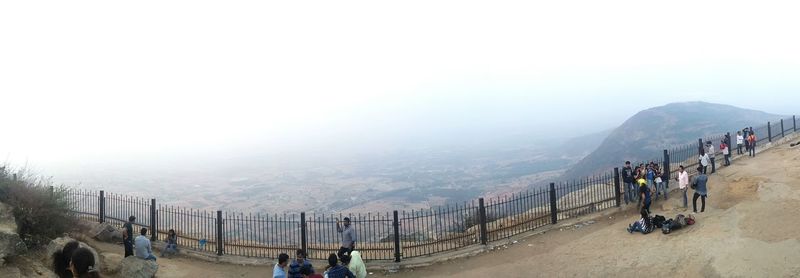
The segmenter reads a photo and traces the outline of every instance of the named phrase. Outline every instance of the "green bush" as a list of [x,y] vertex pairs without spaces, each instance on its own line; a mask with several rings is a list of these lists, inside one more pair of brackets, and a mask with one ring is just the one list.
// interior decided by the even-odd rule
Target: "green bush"
[[51,186],[52,183],[48,180],[29,176],[15,178],[9,174],[5,167],[0,167],[0,201],[12,207],[12,212],[16,220],[19,235],[28,248],[46,245],[51,240],[61,236],[71,228],[77,221],[73,214],[64,188]]

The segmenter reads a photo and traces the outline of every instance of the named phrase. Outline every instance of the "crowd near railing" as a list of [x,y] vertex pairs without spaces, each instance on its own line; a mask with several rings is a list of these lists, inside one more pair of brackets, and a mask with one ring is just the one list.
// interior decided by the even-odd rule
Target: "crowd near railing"
[[[622,192],[619,167],[601,174],[577,180],[545,184],[524,192],[425,209],[359,214],[255,214],[204,210],[159,204],[156,200],[122,195],[102,191],[67,189],[67,195],[77,216],[83,219],[120,226],[133,214],[135,228],[146,227],[151,231],[151,240],[164,240],[169,229],[177,230],[179,246],[220,256],[227,255],[267,258],[275,258],[280,253],[292,254],[297,249],[304,249],[311,259],[326,259],[327,255],[338,251],[341,237],[336,228],[337,220],[349,217],[358,237],[356,247],[367,260],[399,261],[406,259],[431,255],[503,240],[572,218],[611,208],[622,206]],[[696,142],[672,147],[650,160],[664,166],[674,181],[677,176],[678,165],[684,165],[691,175],[696,173],[699,152],[707,140],[716,143],[730,137],[731,155],[736,157],[736,131],[730,133],[701,138]],[[752,128],[758,137],[758,151],[767,148],[768,143],[798,131],[795,116]],[[717,148],[717,166],[722,167],[721,151]]]

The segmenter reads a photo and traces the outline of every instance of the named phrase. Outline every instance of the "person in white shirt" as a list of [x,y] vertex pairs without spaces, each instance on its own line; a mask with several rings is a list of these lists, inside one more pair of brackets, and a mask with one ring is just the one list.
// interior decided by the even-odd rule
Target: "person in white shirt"
[[743,153],[742,148],[744,141],[744,136],[743,136],[741,131],[738,131],[737,134],[736,138],[737,148],[737,153],[738,155],[742,155]]
[[699,159],[700,163],[702,167],[702,173],[705,174],[706,174],[708,165],[710,160],[709,156],[708,155],[705,151],[706,150],[701,149],[701,153]]
[[710,159],[711,169],[712,170],[711,174],[715,173],[716,168],[715,165],[715,149],[711,141],[708,141],[707,144],[707,148],[706,153]]
[[683,165],[679,165],[679,174],[677,179],[679,183],[679,189],[682,191],[683,195],[683,200],[684,208],[688,208],[688,198],[687,193],[689,186],[688,187],[689,181],[689,176],[687,172],[685,170]]
[[146,237],[147,228],[141,228],[140,235],[135,238],[134,245],[135,256],[136,256],[142,259],[155,261],[156,259],[152,251],[151,241]]

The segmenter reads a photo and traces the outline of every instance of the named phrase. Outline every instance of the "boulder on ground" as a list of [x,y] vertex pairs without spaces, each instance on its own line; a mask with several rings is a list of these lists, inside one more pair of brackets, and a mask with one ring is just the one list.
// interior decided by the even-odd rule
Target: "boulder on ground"
[[12,257],[27,251],[26,246],[17,233],[17,227],[15,219],[13,216],[11,207],[3,203],[0,203],[0,265],[2,265],[7,257]]
[[[57,251],[61,251],[66,243],[73,241],[78,241],[67,236],[54,239],[48,244],[46,249],[47,255],[47,262],[52,262],[53,258],[53,254]],[[102,269],[102,263],[101,258],[98,254],[94,248],[83,242],[78,242],[80,247],[89,249],[92,253],[95,259],[95,267],[98,269]]]
[[90,230],[90,235],[94,238],[102,242],[107,242],[111,243],[118,242],[122,241],[122,231],[113,226],[107,223],[98,223]]
[[133,278],[154,278],[158,269],[158,265],[155,261],[142,259],[135,256],[130,256],[123,259],[121,263],[120,277]]
[[102,264],[105,268],[101,268],[101,271],[106,274],[115,274],[119,272],[121,268],[121,263],[123,259],[122,255],[114,253],[105,252],[100,255],[101,257]]
[[0,266],[0,273],[2,273],[2,277],[15,278],[23,278],[22,273],[20,269],[14,266]]

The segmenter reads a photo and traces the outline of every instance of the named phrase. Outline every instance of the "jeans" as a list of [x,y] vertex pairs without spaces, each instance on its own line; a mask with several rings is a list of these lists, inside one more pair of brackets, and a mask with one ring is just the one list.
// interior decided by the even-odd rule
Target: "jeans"
[[707,172],[708,166],[706,165],[704,166],[702,166],[702,172],[703,174],[707,174]]
[[175,254],[178,252],[177,249],[177,244],[174,244],[168,243],[161,253],[161,256],[164,257],[165,253],[168,254]]
[[710,157],[710,161],[712,169],[711,171],[712,174],[715,173],[715,157]]
[[129,240],[124,240],[124,257],[133,256],[133,242]]
[[683,206],[684,208],[688,208],[688,198],[687,194],[688,190],[688,186],[687,188],[682,189],[683,195]]
[[663,184],[662,188],[665,200],[668,199],[668,194],[669,188],[668,190],[669,179],[663,179],[662,185]]
[[651,193],[655,191],[655,182],[652,180],[646,180],[647,184],[646,187],[647,185],[648,191],[649,189]]
[[156,257],[152,254],[151,254],[144,260],[149,260],[156,261]]
[[730,164],[730,154],[726,154],[725,156],[724,154],[724,158],[725,162],[724,160],[725,163],[724,164],[725,166],[729,166]]
[[749,150],[750,156],[754,157],[755,155],[755,144],[753,144],[750,148]]
[[700,197],[701,197],[702,206],[701,208],[701,212],[704,212],[706,200],[706,196],[708,195],[701,195],[696,192],[695,192],[693,196],[693,210],[696,214],[697,210],[696,202],[699,196]]
[[655,183],[656,189],[656,197],[654,198],[658,199],[658,198],[661,194],[663,190],[663,185],[664,185],[663,181],[661,182]]
[[635,199],[636,201],[637,195],[637,189],[634,185],[634,183],[625,182],[625,196],[624,194],[625,202],[626,204],[634,202]]
[[737,144],[737,154],[739,155],[743,154],[742,148],[742,144]]

